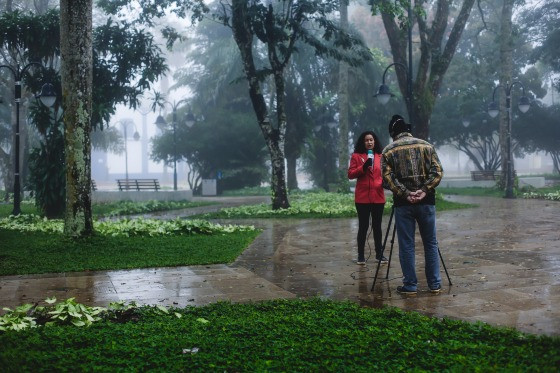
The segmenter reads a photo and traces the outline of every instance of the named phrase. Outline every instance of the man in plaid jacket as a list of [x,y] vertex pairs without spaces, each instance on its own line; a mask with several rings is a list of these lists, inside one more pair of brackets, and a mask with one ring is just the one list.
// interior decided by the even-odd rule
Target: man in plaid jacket
[[438,243],[436,238],[435,215],[435,189],[438,185],[443,175],[443,170],[435,149],[430,143],[413,137],[410,132],[410,127],[400,115],[394,115],[389,124],[389,133],[393,140],[382,152],[382,176],[388,187],[392,191],[395,211],[395,224],[397,231],[399,247],[399,257],[403,275],[403,285],[396,288],[399,293],[412,295],[417,293],[417,278],[415,268],[415,229],[418,225],[424,248],[425,256],[425,270],[428,286],[432,293],[439,293],[441,289],[441,279],[439,267]]

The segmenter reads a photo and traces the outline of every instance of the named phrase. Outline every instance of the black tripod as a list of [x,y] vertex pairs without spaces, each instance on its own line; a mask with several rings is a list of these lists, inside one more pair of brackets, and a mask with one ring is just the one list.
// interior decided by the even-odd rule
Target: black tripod
[[[385,238],[383,243],[381,257],[382,258],[385,250],[389,232],[394,218],[395,207],[393,205],[390,217],[386,232]],[[393,228],[390,252],[388,262],[387,271],[385,279],[388,279],[394,244],[396,232],[396,226],[394,223]],[[452,285],[449,275],[438,245],[438,254],[448,279],[449,285]],[[381,260],[378,260],[376,272],[374,278],[373,284],[370,291],[373,291],[376,283],[377,278],[381,263]]]

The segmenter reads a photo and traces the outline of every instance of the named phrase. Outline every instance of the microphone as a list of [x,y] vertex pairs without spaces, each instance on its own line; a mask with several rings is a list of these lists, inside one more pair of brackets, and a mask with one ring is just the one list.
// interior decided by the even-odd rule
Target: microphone
[[370,148],[368,151],[368,159],[372,158],[372,165],[368,167],[371,169],[373,169],[374,155],[373,151]]

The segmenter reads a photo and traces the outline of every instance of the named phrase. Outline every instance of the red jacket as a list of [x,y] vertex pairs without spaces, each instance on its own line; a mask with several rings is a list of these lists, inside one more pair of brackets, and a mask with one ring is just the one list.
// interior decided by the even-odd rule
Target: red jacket
[[373,169],[368,168],[364,173],[363,166],[367,159],[367,154],[353,153],[351,157],[348,173],[348,179],[357,179],[355,191],[355,203],[385,203],[385,195],[382,187],[381,164],[381,154],[374,154],[374,158]]

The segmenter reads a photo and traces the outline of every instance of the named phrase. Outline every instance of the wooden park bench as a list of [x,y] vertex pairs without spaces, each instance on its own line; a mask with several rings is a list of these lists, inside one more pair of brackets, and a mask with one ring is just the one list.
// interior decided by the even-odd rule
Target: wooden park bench
[[159,191],[160,185],[158,179],[117,179],[119,191],[134,190],[138,191],[147,190],[152,190]]
[[93,191],[97,191],[97,186],[95,180],[92,179],[91,182],[91,190]]
[[[471,171],[471,180],[475,181],[484,180],[498,180],[502,173],[502,171],[498,170],[478,170],[476,171]],[[514,170],[514,178],[516,177],[516,173]]]

